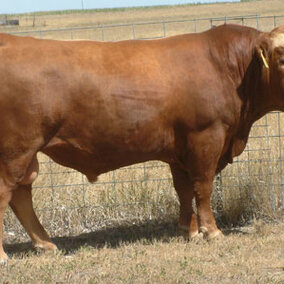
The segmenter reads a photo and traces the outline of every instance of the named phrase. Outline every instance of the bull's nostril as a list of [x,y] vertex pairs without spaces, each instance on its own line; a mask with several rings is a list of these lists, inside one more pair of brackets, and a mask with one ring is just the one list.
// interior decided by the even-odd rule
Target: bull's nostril
[[280,66],[281,65],[284,65],[284,58],[281,58],[279,61]]

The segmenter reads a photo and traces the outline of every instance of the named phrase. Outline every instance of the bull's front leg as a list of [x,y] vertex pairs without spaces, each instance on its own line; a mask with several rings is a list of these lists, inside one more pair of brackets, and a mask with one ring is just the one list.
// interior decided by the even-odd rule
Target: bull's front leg
[[188,135],[187,145],[188,145],[187,157],[185,158],[186,164],[186,168],[188,169],[188,173],[191,179],[197,208],[197,219],[199,230],[206,238],[213,238],[219,235],[222,235],[221,231],[217,228],[215,220],[210,205],[212,189],[218,163],[222,154],[225,141],[225,129],[220,125],[218,126],[214,126],[201,132],[194,133]]
[[194,187],[196,203],[197,210],[198,214],[198,218],[199,230],[203,234],[205,238],[211,239],[217,236],[222,235],[221,231],[217,228],[215,220],[210,206],[212,186],[213,186],[213,179],[205,179],[203,180],[199,180],[194,183]]

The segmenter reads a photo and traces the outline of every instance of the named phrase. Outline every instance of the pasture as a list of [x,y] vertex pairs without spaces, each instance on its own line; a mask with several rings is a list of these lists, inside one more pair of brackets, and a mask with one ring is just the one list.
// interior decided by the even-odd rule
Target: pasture
[[[201,239],[188,242],[177,234],[175,226],[171,222],[156,224],[145,224],[141,226],[129,226],[104,229],[90,234],[82,234],[73,238],[56,238],[56,242],[60,248],[64,247],[66,251],[60,251],[57,255],[44,254],[27,251],[30,245],[13,246],[9,248],[18,252],[12,255],[8,267],[0,267],[1,283],[130,283],[181,283],[234,283],[244,283],[279,284],[284,283],[284,224],[272,225],[256,221],[253,226],[244,228],[237,228],[225,231],[226,238],[208,242]],[[19,251],[25,249],[24,253]]]
[[[227,238],[208,243],[202,240],[185,242],[175,228],[178,214],[178,204],[168,168],[162,163],[151,162],[141,165],[135,165],[102,175],[96,184],[88,184],[84,176],[75,171],[58,166],[41,154],[40,175],[35,183],[34,200],[40,220],[59,246],[66,249],[53,256],[30,251],[31,246],[21,226],[9,210],[4,218],[4,243],[8,244],[6,250],[12,257],[8,267],[0,267],[1,282],[6,283],[22,282],[37,283],[62,282],[101,283],[157,283],[161,282],[174,283],[243,283],[282,283],[284,279],[283,249],[284,245],[283,224],[283,145],[283,114],[273,113],[257,122],[251,133],[251,137],[245,152],[217,178],[212,205],[219,223],[227,234]],[[0,31],[13,32],[30,31],[27,35],[38,36],[40,29],[42,38],[70,39],[70,31],[64,32],[53,31],[59,28],[81,27],[82,29],[72,33],[72,39],[92,39],[101,40],[101,29],[91,30],[82,30],[87,26],[102,26],[121,23],[158,22],[165,20],[174,20],[255,14],[264,15],[284,15],[284,5],[282,0],[270,0],[239,3],[131,9],[58,13],[39,13],[32,15],[19,15],[20,27],[0,27]],[[133,30],[131,25],[124,27],[113,27],[105,30],[104,40],[116,40],[133,38]],[[139,37],[153,37],[162,35],[163,25],[150,24],[137,27],[135,35]],[[167,24],[167,35],[193,31],[194,26],[181,23]],[[271,30],[273,26],[273,19],[259,21],[260,29]],[[210,27],[208,21],[200,22],[197,32]],[[238,229],[225,227],[229,225],[243,225],[249,223],[250,227]],[[256,26],[255,19],[246,21],[247,25]],[[284,18],[278,18],[278,24],[284,24]],[[264,221],[276,221],[276,224],[265,224]]]

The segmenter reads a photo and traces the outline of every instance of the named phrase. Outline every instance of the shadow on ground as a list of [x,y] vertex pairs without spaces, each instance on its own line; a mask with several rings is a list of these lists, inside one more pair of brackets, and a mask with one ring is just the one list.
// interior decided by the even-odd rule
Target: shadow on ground
[[[68,254],[74,253],[83,246],[90,246],[96,248],[109,247],[114,248],[118,247],[122,244],[132,243],[143,240],[146,243],[151,243],[155,241],[169,242],[173,237],[186,237],[187,235],[179,230],[176,222],[166,222],[148,221],[138,225],[127,225],[125,226],[119,225],[98,230],[94,232],[86,233],[71,237],[56,237],[51,239],[58,247],[61,250]],[[4,245],[4,249],[10,256],[14,256],[34,250],[31,242],[21,242],[23,243],[8,244]],[[242,231],[235,228],[230,229],[226,228],[222,228],[222,230],[225,235],[236,234],[247,234]]]
[[[181,236],[177,227],[176,222],[162,222],[148,221],[138,225],[119,225],[98,230],[88,233],[81,234],[77,236],[69,237],[56,237],[51,240],[57,245],[60,250],[64,250],[68,254],[72,253],[84,246],[90,246],[96,248],[106,247],[104,246],[115,248],[124,243],[132,243],[141,240],[145,240],[145,242],[151,242],[155,240],[168,242],[172,237]],[[20,242],[22,243],[8,244],[4,245],[5,250],[10,256],[15,255],[33,250],[32,242]]]

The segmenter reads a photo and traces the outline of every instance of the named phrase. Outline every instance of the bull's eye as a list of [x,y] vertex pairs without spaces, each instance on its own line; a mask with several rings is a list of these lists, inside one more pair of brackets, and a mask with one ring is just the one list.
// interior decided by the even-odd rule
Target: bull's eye
[[280,58],[279,63],[281,66],[284,66],[284,58]]

